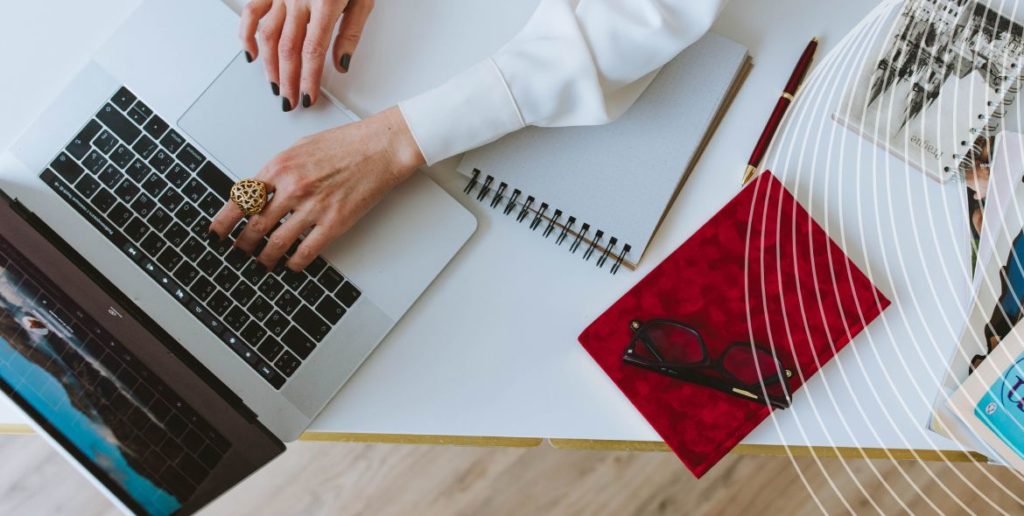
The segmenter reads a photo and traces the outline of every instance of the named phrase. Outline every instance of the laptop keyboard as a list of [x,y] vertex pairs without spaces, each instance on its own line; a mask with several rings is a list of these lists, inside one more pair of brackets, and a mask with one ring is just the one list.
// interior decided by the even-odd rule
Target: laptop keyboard
[[[38,271],[22,270],[14,263],[26,263],[21,255],[0,237],[0,270],[5,270],[9,287],[26,296],[25,300],[57,320],[68,329],[67,337],[46,339],[62,365],[52,368],[70,372],[79,388],[66,391],[73,407],[90,407],[113,434],[119,445],[133,458],[133,466],[145,469],[149,476],[173,493],[190,498],[231,447],[231,443],[160,379],[131,352]],[[17,336],[0,333],[0,337],[15,341]],[[0,328],[18,328],[17,324],[0,324]],[[1,311],[0,317],[10,317]]]
[[[226,200],[233,181],[182,136],[126,88],[121,87],[41,174],[41,179],[274,388],[280,389],[361,296],[360,290],[320,256],[305,271],[294,273],[281,266],[269,274],[257,261],[233,246],[228,238],[219,242],[209,236],[209,224]],[[244,220],[232,231],[232,240],[244,229]]]

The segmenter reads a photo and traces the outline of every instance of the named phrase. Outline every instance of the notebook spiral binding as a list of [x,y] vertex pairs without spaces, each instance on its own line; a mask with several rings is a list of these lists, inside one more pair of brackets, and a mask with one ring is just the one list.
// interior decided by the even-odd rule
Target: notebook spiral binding
[[[960,144],[965,150],[959,153],[952,154],[953,162],[959,164],[958,171],[962,174],[975,167],[975,160],[982,156],[984,148],[979,143],[981,137],[988,137],[995,134],[1000,128],[1007,109],[1016,101],[1021,85],[1024,80],[1024,73],[1010,80],[1010,77],[1001,77],[1007,83],[1003,91],[996,90],[998,94],[1002,94],[1002,99],[990,113],[977,113],[977,119],[984,122],[984,126],[971,128],[971,134],[975,141],[962,140]],[[1019,63],[1012,63],[1011,68],[1017,69],[1022,68]],[[988,106],[992,107],[997,103],[988,100]],[[945,166],[945,172],[949,171],[951,167]]]
[[[600,245],[604,248],[596,262],[597,268],[603,268],[610,258],[612,262],[609,272],[613,275],[617,273],[631,249],[630,244],[623,244],[616,256],[615,250],[619,243],[617,237],[609,237],[605,245],[600,244],[605,237],[605,232],[596,228],[587,246],[588,236],[592,228],[588,223],[583,223],[577,231],[572,230],[578,220],[573,216],[568,216],[563,224],[559,222],[564,214],[560,209],[554,209],[548,217],[547,212],[552,209],[547,203],[541,202],[539,207],[534,207],[536,200],[533,196],[527,195],[525,201],[519,201],[523,194],[520,190],[513,188],[512,192],[505,197],[509,186],[503,181],[493,190],[494,195],[489,204],[492,209],[502,209],[504,215],[515,216],[517,222],[522,223],[533,212],[533,217],[529,224],[530,230],[537,231],[547,215],[547,223],[541,235],[546,239],[560,228],[559,234],[554,242],[560,246],[566,242],[570,232],[576,233],[569,247],[570,253],[575,254],[581,247],[585,247],[582,257],[584,261],[590,261]],[[494,177],[488,175],[480,182],[481,171],[474,168],[472,175],[463,191],[466,195],[472,195],[474,190],[479,186],[476,196],[477,201],[483,202],[492,191]],[[505,201],[504,208],[499,207]]]

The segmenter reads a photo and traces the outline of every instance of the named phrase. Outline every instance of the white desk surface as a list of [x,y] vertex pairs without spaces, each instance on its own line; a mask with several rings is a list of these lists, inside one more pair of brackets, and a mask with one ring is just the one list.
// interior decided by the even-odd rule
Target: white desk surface
[[[429,172],[480,219],[479,231],[310,429],[319,432],[524,437],[653,441],[659,438],[575,341],[578,333],[599,313],[683,241],[737,191],[745,160],[801,50],[813,34],[823,40],[815,77],[828,87],[807,88],[769,162],[814,216],[895,303],[799,393],[792,409],[779,412],[755,431],[745,443],[904,449],[958,449],[922,428],[967,303],[967,230],[960,184],[938,185],[829,121],[827,109],[810,110],[818,91],[841,90],[844,81],[823,56],[877,3],[871,0],[733,0],[712,30],[748,45],[756,66],[652,244],[639,271],[610,276],[460,193],[464,183],[451,159]],[[328,88],[361,115],[371,113],[436,84],[493,52],[523,25],[538,0],[391,0],[378,3],[347,78],[332,75]],[[0,148],[8,146],[139,0],[9,2],[0,21]],[[5,401],[0,401],[0,424],[18,424],[24,417]],[[245,0],[227,0],[234,8]],[[812,145],[791,147],[793,140]]]

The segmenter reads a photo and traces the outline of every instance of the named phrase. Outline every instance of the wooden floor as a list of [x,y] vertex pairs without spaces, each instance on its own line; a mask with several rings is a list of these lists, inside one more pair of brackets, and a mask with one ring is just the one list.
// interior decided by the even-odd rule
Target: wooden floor
[[[298,443],[283,456],[211,506],[206,513],[219,515],[252,514],[490,515],[557,514],[605,515],[654,514],[787,514],[904,513],[1024,513],[1024,479],[1005,468],[965,463],[931,463],[776,457],[730,456],[701,480],[694,480],[671,454],[662,452],[612,452],[560,450],[544,445],[537,448],[485,448],[339,443]],[[0,441],[0,514],[64,514],[87,515],[115,514],[110,504],[37,436],[1,436]]]

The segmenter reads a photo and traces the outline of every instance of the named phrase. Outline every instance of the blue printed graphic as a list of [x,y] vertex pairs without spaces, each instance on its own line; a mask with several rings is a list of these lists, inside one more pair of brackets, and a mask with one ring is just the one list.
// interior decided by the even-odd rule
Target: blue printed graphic
[[987,427],[1007,446],[1020,457],[1024,458],[1024,355],[1021,355],[1000,377],[979,400],[974,409],[975,416]]

